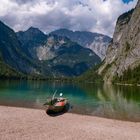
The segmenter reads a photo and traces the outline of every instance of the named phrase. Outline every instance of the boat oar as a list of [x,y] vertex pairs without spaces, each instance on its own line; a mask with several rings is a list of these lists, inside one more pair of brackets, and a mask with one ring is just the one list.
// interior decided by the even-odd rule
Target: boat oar
[[53,100],[57,92],[57,90],[55,90],[54,95],[53,93],[52,100]]

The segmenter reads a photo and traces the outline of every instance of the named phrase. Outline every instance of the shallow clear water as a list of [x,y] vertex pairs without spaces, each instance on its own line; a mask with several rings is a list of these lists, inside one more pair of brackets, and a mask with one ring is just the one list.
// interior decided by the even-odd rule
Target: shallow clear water
[[[84,84],[80,85],[64,83],[54,82],[56,83],[50,83],[43,81],[0,81],[0,105],[16,106],[21,107],[37,108],[46,109],[42,106],[46,101],[47,97],[48,97],[52,96],[54,91],[57,90],[59,94],[61,91],[64,95],[64,97],[68,98],[69,101],[72,107],[73,108],[68,111],[74,113],[90,115],[94,115],[103,117],[119,119],[135,121],[140,121],[140,87],[128,86],[117,86],[98,84]],[[57,96],[59,95],[58,93]]]

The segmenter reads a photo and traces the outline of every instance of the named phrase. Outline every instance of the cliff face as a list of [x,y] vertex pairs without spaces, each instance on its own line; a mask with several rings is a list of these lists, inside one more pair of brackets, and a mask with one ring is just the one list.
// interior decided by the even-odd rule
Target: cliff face
[[124,73],[126,71],[129,69],[131,69],[132,70],[140,65],[140,0],[139,0],[135,9],[128,12],[120,16],[118,19],[113,37],[113,40],[111,44],[108,48],[106,57],[102,66],[99,68],[98,73],[103,76],[104,80],[109,82],[114,80],[115,77],[121,77]]

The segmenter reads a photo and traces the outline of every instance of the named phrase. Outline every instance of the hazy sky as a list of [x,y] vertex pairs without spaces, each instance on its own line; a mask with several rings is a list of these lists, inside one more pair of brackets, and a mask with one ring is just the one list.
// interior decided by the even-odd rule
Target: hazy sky
[[0,3],[0,20],[1,20],[14,29],[15,31],[24,30],[28,29],[31,26],[37,27],[43,31],[44,32],[49,32],[56,29],[61,28],[66,28],[74,30],[84,30],[106,34],[112,36],[114,29],[116,21],[119,15],[135,7],[137,0],[1,0]]

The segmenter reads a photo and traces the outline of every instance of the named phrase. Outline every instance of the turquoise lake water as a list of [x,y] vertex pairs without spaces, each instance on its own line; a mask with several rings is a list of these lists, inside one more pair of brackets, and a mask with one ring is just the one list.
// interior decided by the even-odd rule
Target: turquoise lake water
[[140,121],[140,87],[130,86],[122,86],[114,85],[116,86],[101,84],[83,84],[79,85],[66,83],[61,83],[57,82],[53,83],[49,83],[44,81],[1,81],[0,84],[0,105],[13,106],[32,108],[36,108],[45,109],[43,105],[46,101],[47,98],[53,95],[53,94],[56,89],[58,93],[62,92],[64,97],[68,98],[69,102],[72,107],[73,108],[69,110],[69,112],[74,113],[88,115],[100,116],[102,117],[118,119],[134,121]]

